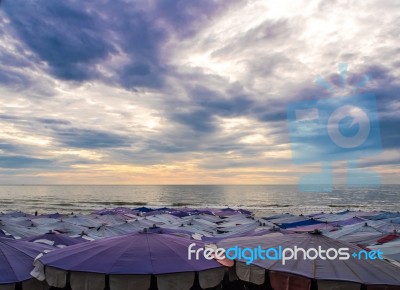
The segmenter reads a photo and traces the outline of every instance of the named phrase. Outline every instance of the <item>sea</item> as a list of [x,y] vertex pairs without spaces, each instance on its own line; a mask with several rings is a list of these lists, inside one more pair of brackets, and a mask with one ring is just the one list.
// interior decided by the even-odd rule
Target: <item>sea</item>
[[301,192],[296,185],[0,185],[0,212],[19,211],[30,213],[65,213],[86,214],[104,208],[125,207],[134,208],[143,206],[150,207],[187,207],[202,208],[206,207],[219,208],[227,207],[248,209],[261,216],[287,212],[293,214],[343,211],[348,209],[353,210],[371,211],[375,210],[394,211],[400,211],[400,185],[382,185],[378,188],[335,186],[330,192],[322,189],[318,192]]

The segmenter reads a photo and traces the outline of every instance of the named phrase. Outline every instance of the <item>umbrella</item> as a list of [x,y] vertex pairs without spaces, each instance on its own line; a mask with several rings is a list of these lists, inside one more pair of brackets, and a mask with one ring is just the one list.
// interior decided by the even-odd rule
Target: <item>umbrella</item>
[[292,222],[286,223],[280,223],[279,226],[280,227],[284,229],[288,229],[293,228],[304,226],[308,226],[321,224],[325,223],[317,220],[311,219],[307,219],[305,220]]
[[400,239],[399,239],[383,244],[371,246],[367,247],[371,250],[381,250],[383,253],[384,257],[391,259],[399,263],[400,266]]
[[[316,257],[315,259],[304,259],[302,253],[300,258],[288,260],[283,264],[282,260],[266,259],[258,259],[253,261],[252,265],[275,272],[280,272],[298,275],[312,279],[328,281],[342,281],[361,284],[372,285],[400,285],[399,268],[383,260],[378,260],[358,259],[349,255],[349,259],[332,259]],[[349,248],[348,254],[358,253],[361,249],[349,243],[331,239],[319,234],[288,234],[282,235],[252,237],[228,239],[218,243],[219,247],[228,248],[237,246],[241,248],[256,248],[260,245],[263,249],[272,248],[278,249],[280,245],[282,249],[289,248],[293,249],[296,246],[305,250],[322,248],[324,250],[333,248],[336,252],[341,248]],[[242,263],[238,263],[237,273],[240,274],[243,267],[247,267]],[[247,262],[243,259],[237,259],[241,262]]]
[[46,250],[50,250],[54,248],[44,245],[36,244],[24,241],[16,240],[5,238],[0,238],[0,285],[7,284],[12,284],[22,282],[28,280],[32,278],[30,274],[33,268],[33,262],[36,257],[42,252]]
[[42,226],[44,227],[42,228],[46,230],[46,232],[51,231],[55,231],[71,235],[76,234],[78,234],[85,231],[87,229],[86,228],[81,226],[75,225],[71,223],[67,222],[65,222],[61,220],[62,221],[57,221],[53,223]]
[[153,211],[153,210],[152,208],[144,207],[140,207],[132,209],[135,211],[144,212],[142,213],[147,213]]
[[363,222],[367,221],[366,220],[362,218],[358,217],[354,217],[352,218],[351,218],[343,220],[332,222],[330,222],[331,225],[336,226],[346,226]]
[[285,218],[294,217],[294,215],[287,213],[283,213],[285,214],[281,214],[265,217],[263,217],[263,219],[268,220],[274,222],[274,220]]
[[95,229],[93,229],[86,231],[87,236],[88,236],[94,239],[98,239],[103,238],[117,236],[125,234],[129,233],[128,232],[122,229],[114,228],[114,226],[102,226]]
[[396,218],[400,217],[400,212],[384,212],[376,215],[370,216],[369,215],[368,219],[373,220],[380,220],[392,218]]
[[32,215],[24,213],[25,212],[17,211],[13,211],[15,212],[10,212],[1,214],[1,217],[8,217],[12,218],[25,217],[33,217]]
[[31,219],[24,217],[20,217],[16,218],[2,218],[0,221],[4,223],[9,223],[14,224],[25,227],[29,227],[33,226],[33,223]]
[[57,218],[47,217],[38,217],[34,219],[33,218],[32,223],[35,225],[39,227],[42,226],[44,226],[55,223],[61,220]]
[[107,224],[110,225],[120,223],[126,221],[126,218],[121,214],[115,214],[113,215],[93,215],[93,218],[103,223],[103,224]]
[[59,234],[51,232],[45,234],[36,236],[34,237],[24,238],[23,240],[25,241],[38,243],[58,247],[62,247],[69,246],[77,244],[84,242],[87,242],[87,240],[80,238],[74,238],[67,236],[63,234]]
[[2,231],[7,233],[18,239],[21,238],[29,237],[45,233],[47,231],[36,227],[32,227],[28,228],[17,224],[11,223],[0,222],[0,228]]
[[[199,260],[194,259],[188,260],[188,247],[195,241],[173,235],[152,233],[138,233],[108,238],[63,248],[47,254],[38,260],[46,266],[46,279],[50,286],[65,287],[66,278],[59,283],[60,279],[53,279],[54,276],[60,277],[60,271],[71,271],[71,286],[73,290],[82,289],[79,285],[86,283],[96,284],[98,288],[104,289],[104,274],[110,275],[110,289],[119,289],[122,280],[129,276],[133,280],[142,279],[136,289],[148,289],[150,284],[150,275],[157,275],[158,289],[188,289],[194,284],[194,272],[199,272],[199,282],[206,288],[215,286],[222,280],[223,272],[220,264],[213,260],[207,260],[201,254]],[[196,242],[194,249],[205,246],[201,243]],[[54,269],[59,272],[54,274]],[[91,283],[86,280],[92,279]],[[87,273],[84,277],[82,273]]]
[[336,228],[332,225],[327,223],[321,223],[319,224],[309,225],[292,228],[289,229],[290,231],[295,232],[312,232],[316,230],[318,230],[322,232],[328,232],[335,229]]
[[63,221],[79,226],[90,228],[95,228],[100,226],[104,224],[104,222],[97,220],[96,219],[89,216],[79,216],[75,215],[63,219]]
[[325,233],[326,236],[335,239],[348,242],[355,243],[361,243],[367,240],[373,240],[382,236],[385,233],[376,227],[383,224],[382,222],[370,222],[368,223],[359,223],[347,226],[345,226],[341,229],[336,231],[330,232]]

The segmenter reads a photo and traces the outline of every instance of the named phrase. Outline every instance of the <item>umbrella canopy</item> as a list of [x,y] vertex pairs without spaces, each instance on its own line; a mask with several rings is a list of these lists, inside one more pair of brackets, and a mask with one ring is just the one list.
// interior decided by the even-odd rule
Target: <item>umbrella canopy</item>
[[32,223],[35,225],[39,227],[41,226],[45,226],[59,221],[61,220],[57,218],[45,217],[39,217],[34,219],[33,218]]
[[350,219],[342,220],[329,223],[334,226],[346,226],[363,222],[367,221],[366,220],[362,218],[358,217],[354,217],[352,218],[348,218]]
[[293,228],[291,228],[288,230],[295,232],[312,232],[316,230],[318,230],[322,232],[328,232],[332,230],[336,229],[333,225],[326,223],[318,223],[320,224],[315,224],[311,225],[301,226]]
[[95,219],[99,220],[100,221],[109,225],[116,224],[123,222],[126,220],[123,215],[119,214],[115,214],[113,215],[94,215]]
[[67,236],[63,234],[51,233],[46,233],[46,234],[28,238],[24,238],[23,240],[25,241],[32,242],[54,246],[58,247],[69,246],[77,244],[84,242],[87,242],[87,240],[80,238],[74,238]]
[[133,210],[145,213],[153,211],[153,209],[146,207],[136,207],[138,208],[134,208]]
[[79,216],[75,215],[63,219],[63,221],[68,222],[74,225],[91,228],[99,227],[105,223],[100,220],[97,220],[94,218],[90,216]]
[[355,243],[360,243],[364,241],[371,240],[375,240],[373,239],[379,238],[385,233],[377,228],[380,225],[385,224],[382,222],[370,222],[368,223],[359,223],[343,227],[342,229],[332,232],[325,233],[326,236],[335,239],[348,242]]
[[384,212],[376,215],[370,216],[369,215],[368,219],[373,220],[380,220],[392,218],[396,218],[400,217],[400,212]]
[[384,244],[371,246],[367,247],[371,250],[380,250],[382,251],[384,256],[388,258],[396,261],[400,263],[400,239],[398,239]]
[[[207,260],[201,255],[199,260],[188,260],[187,254],[189,245],[195,241],[175,236],[165,234],[147,233],[138,233],[121,236],[102,239],[92,242],[84,243],[64,248],[47,254],[39,259],[45,265],[64,270],[71,271],[87,272],[107,274],[162,274],[199,271],[221,267],[220,264],[213,260]],[[196,241],[195,249],[204,245]]]
[[22,241],[4,238],[0,238],[0,284],[10,284],[24,281],[32,278],[30,274],[33,268],[33,262],[36,257],[42,252],[46,250],[50,250],[54,248],[48,246]]
[[49,224],[46,225],[42,227],[46,232],[51,231],[55,231],[63,233],[72,235],[74,234],[78,234],[85,231],[87,229],[84,227],[72,224],[68,222],[65,222],[61,220],[62,221],[57,221],[53,223]]
[[295,227],[309,226],[314,225],[323,224],[323,222],[317,220],[311,219],[305,219],[307,220],[293,222],[285,223],[283,223],[279,224],[280,227],[284,229],[297,228]]
[[[282,260],[263,259],[254,260],[252,264],[272,271],[290,273],[306,277],[311,279],[324,280],[344,281],[370,285],[400,285],[399,268],[383,260],[374,260],[356,259],[351,256],[346,260],[333,259],[335,260],[317,258],[313,260],[310,259],[304,260],[302,255],[296,260],[288,260],[283,266]],[[280,246],[284,249],[297,247],[307,250],[311,248],[318,249],[319,246],[325,250],[332,248],[337,250],[340,248],[348,248],[350,256],[354,252],[358,253],[361,249],[349,243],[331,239],[322,235],[312,234],[289,234],[287,235],[275,236],[269,237],[268,235],[257,237],[252,237],[228,239],[217,244],[221,247],[226,248],[237,246],[241,248],[256,248],[260,245],[263,249],[270,248],[277,248]],[[239,259],[239,261],[246,262],[245,260]]]
[[0,222],[0,228],[2,231],[7,233],[18,239],[21,238],[29,237],[45,233],[46,231],[47,230],[36,227],[32,227],[28,228],[17,224]]
[[112,226],[101,226],[101,227],[94,229],[93,229],[86,231],[86,234],[90,237],[94,239],[99,239],[101,238],[112,237],[127,234],[128,232],[124,230],[116,228],[115,228]]
[[0,219],[1,222],[6,223],[16,224],[20,226],[26,227],[30,227],[34,226],[32,220],[28,218],[24,217],[19,217],[17,218],[4,218]]

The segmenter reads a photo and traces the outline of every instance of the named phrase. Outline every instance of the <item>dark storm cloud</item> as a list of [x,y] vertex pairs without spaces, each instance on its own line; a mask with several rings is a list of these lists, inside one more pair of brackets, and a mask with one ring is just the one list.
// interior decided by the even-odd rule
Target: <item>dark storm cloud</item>
[[[220,123],[217,117],[229,118],[244,117],[267,124],[272,122],[276,124],[273,130],[278,134],[286,134],[286,127],[283,123],[287,122],[287,105],[292,100],[297,101],[309,98],[311,92],[313,97],[320,95],[321,89],[312,84],[311,87],[301,87],[295,95],[291,96],[283,96],[279,98],[271,98],[267,95],[263,98],[257,100],[255,94],[248,94],[243,92],[243,88],[225,82],[222,86],[225,90],[219,91],[201,86],[189,87],[186,92],[190,98],[190,102],[182,105],[173,111],[172,120],[189,127],[194,131],[199,133],[199,137],[204,138],[204,134],[211,134],[217,132]],[[213,148],[219,151],[218,140]],[[180,112],[180,108],[184,108],[185,112]],[[230,140],[230,142],[236,142],[237,140]],[[244,137],[246,133],[245,134],[238,137]]]
[[199,2],[185,1],[156,1],[152,2],[116,1],[83,2],[70,0],[66,1],[39,1],[5,0],[2,6],[10,19],[12,26],[22,41],[43,60],[49,65],[50,71],[55,77],[66,80],[83,81],[92,79],[105,78],[96,66],[103,63],[112,55],[126,54],[127,60],[116,70],[115,81],[127,88],[144,87],[151,87],[156,88],[162,86],[164,77],[168,69],[163,62],[162,57],[167,57],[168,53],[163,50],[163,46],[171,34],[177,34],[183,37],[193,35],[197,30],[199,25],[210,19],[211,15],[219,12],[218,8],[227,6],[224,2],[206,1]]
[[105,58],[113,51],[113,47],[108,41],[104,34],[99,33],[100,20],[93,11],[89,12],[83,10],[83,5],[77,5],[75,1],[70,2],[48,1],[4,1],[3,6],[16,31],[26,45],[36,53],[40,58],[48,63],[53,74],[57,77],[69,80],[86,80],[94,77],[96,72],[91,66],[98,60]]
[[178,122],[186,126],[199,133],[210,133],[215,132],[216,128],[214,122],[215,124],[214,116],[209,111],[196,109],[192,111],[184,113],[177,113],[173,116],[173,120]]
[[234,117],[247,115],[249,111],[255,104],[253,100],[245,95],[232,95],[228,92],[222,93],[206,87],[198,86],[191,88],[187,88],[187,93],[191,103],[184,104],[172,112],[171,120],[179,123],[190,128],[194,131],[203,134],[216,132],[218,125],[218,121],[215,117]]
[[206,110],[212,113],[222,116],[228,116],[233,117],[239,115],[243,115],[247,111],[254,105],[254,101],[245,95],[234,95],[234,93],[227,92],[225,96],[219,93],[204,87],[196,87],[188,91],[188,93],[191,97],[194,103],[195,103]]

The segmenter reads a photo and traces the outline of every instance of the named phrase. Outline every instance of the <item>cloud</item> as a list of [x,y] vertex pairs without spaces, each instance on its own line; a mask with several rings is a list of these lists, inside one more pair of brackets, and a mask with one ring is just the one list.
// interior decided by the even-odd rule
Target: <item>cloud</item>
[[48,168],[49,166],[53,164],[54,163],[50,160],[20,156],[0,156],[0,168],[7,168],[11,169],[24,168]]
[[68,2],[75,5],[68,5],[67,2],[54,2],[40,1],[36,2],[24,1],[5,1],[3,6],[15,30],[27,46],[35,52],[40,58],[48,63],[51,73],[60,78],[68,80],[84,80],[91,79],[96,74],[96,70],[91,67],[97,60],[107,57],[113,50],[112,45],[98,33],[97,28],[100,25],[99,18],[90,13],[85,12],[82,5],[77,5],[73,2]]
[[128,137],[102,131],[92,130],[88,129],[70,128],[66,128],[64,129],[59,129],[55,131],[55,136],[57,137],[58,141],[65,145],[70,147],[81,148],[89,148],[93,149],[98,148],[111,148],[126,147],[131,145],[132,139]]
[[[199,4],[182,1],[156,1],[143,4],[130,1],[120,1],[117,6],[113,1],[103,1],[96,3],[86,3],[74,1],[54,2],[43,1],[29,2],[17,0],[13,1],[6,0],[3,5],[4,9],[12,24],[13,29],[20,39],[42,60],[49,66],[49,73],[60,79],[80,82],[95,79],[106,79],[114,81],[127,88],[146,87],[156,88],[162,86],[165,75],[169,68],[162,60],[163,54],[163,47],[174,34],[184,37],[195,33],[199,25],[210,19],[211,15],[216,13],[220,7],[227,6],[223,2],[205,1]],[[116,67],[108,64],[111,58],[118,58],[122,61]],[[112,77],[106,72],[114,69]]]
[[[314,81],[319,74],[336,87],[340,87],[341,80],[337,72],[337,63],[346,62],[350,65],[347,84],[350,91],[368,75],[371,79],[366,86],[356,90],[373,92],[377,95],[383,148],[395,151],[399,148],[398,119],[399,63],[396,58],[400,48],[397,39],[399,10],[394,1],[382,6],[378,1],[369,1],[363,4],[338,1],[327,4],[323,1],[311,3],[287,1],[276,3],[261,1],[191,1],[175,0],[140,2],[124,0],[118,2],[107,0],[95,2],[3,0],[0,7],[0,126],[1,154],[21,164],[21,168],[29,167],[30,176],[43,174],[50,181],[55,172],[87,177],[104,171],[112,180],[112,169],[144,171],[146,176],[158,176],[162,170],[173,175],[174,170],[186,171],[178,166],[186,166],[191,174],[198,170],[203,178],[246,176],[250,179],[264,178],[259,183],[267,182],[273,168],[286,179],[291,174],[284,171],[290,166],[290,151],[286,108],[291,102],[334,97],[332,93],[317,85]],[[372,163],[365,163],[367,167],[381,164],[390,171],[388,160],[378,158]],[[8,166],[14,161],[3,159]]]

